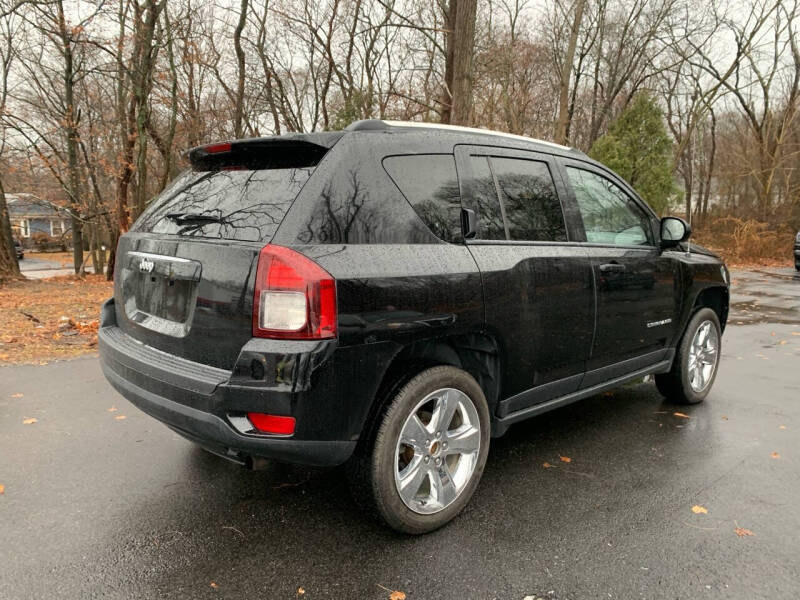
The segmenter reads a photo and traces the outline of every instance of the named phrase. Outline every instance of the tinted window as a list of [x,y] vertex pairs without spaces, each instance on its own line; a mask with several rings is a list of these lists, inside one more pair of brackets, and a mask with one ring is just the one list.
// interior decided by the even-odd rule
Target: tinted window
[[541,241],[567,241],[566,230],[562,210],[548,166],[543,162],[510,158],[492,157],[490,163],[496,179],[508,229],[509,239],[514,240]]
[[476,204],[474,208],[477,213],[479,229],[478,238],[489,240],[503,240],[507,239],[501,207],[487,158],[483,156],[474,156],[469,159],[472,175],[467,182],[470,190],[470,194]]
[[651,243],[652,234],[648,217],[636,203],[618,186],[604,177],[585,170],[568,167],[567,174],[574,191],[585,229],[587,242],[618,245],[647,245]]
[[450,155],[409,155],[388,157],[383,160],[384,168],[419,216],[437,237],[448,242],[455,242],[460,240],[462,236],[460,222],[460,195],[454,157]]
[[269,241],[314,169],[303,168],[251,170],[189,171],[179,177],[155,199],[137,221],[133,230],[208,238],[220,238],[247,241]]
[[346,137],[328,158],[322,161],[308,187],[303,193],[304,200],[296,203],[283,225],[287,236],[293,235],[298,243],[344,244],[436,243],[437,239],[420,219],[381,165],[381,158],[385,153],[385,147],[379,139],[373,142],[361,136],[348,143]]

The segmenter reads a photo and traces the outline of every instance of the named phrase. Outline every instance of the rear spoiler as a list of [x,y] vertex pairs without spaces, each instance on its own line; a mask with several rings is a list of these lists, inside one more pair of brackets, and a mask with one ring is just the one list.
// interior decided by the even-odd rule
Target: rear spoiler
[[329,149],[344,135],[341,131],[328,133],[298,134],[237,140],[215,143],[191,148],[184,153],[184,157],[188,159],[193,170],[200,171],[233,170],[240,169],[249,170],[299,168],[316,166]]

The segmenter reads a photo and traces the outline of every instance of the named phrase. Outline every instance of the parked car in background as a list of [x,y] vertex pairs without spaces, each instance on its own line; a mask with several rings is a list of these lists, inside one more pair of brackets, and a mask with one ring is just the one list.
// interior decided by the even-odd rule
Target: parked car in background
[[24,257],[24,252],[22,243],[17,239],[13,240],[16,256],[18,260],[22,260]]
[[800,231],[798,231],[795,238],[794,245],[794,257],[795,269],[800,272]]
[[466,505],[482,477],[491,438],[503,435],[512,424],[652,373],[660,392],[679,404],[701,402],[714,383],[729,304],[729,273],[719,257],[695,245],[687,252],[688,226],[681,218],[658,217],[620,177],[579,151],[523,137],[465,128],[367,120],[341,131],[230,141],[196,148],[187,153],[192,167],[160,194],[118,243],[114,297],[103,305],[99,337],[103,372],[113,386],[133,403],[186,438],[227,459],[255,467],[268,459],[329,466],[346,463],[359,502],[399,532],[423,533],[444,525]]

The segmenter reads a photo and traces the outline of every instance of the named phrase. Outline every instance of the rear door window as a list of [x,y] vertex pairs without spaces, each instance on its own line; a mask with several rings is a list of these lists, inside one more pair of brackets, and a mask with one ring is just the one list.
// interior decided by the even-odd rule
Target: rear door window
[[479,221],[479,239],[490,240],[538,241],[567,241],[567,236],[564,215],[550,170],[546,162],[500,156],[470,156],[471,178],[469,182],[472,200],[476,203]]
[[506,228],[502,212],[502,206],[499,201],[491,170],[486,156],[471,156],[470,162],[471,177],[467,183],[470,187],[472,200],[475,201],[479,227],[478,238],[486,240],[507,240]]
[[217,238],[243,241],[266,242],[271,240],[283,218],[313,171],[314,167],[297,168],[241,170],[188,171],[180,176],[154,200],[137,221],[133,230],[202,238]]
[[451,155],[439,154],[392,156],[384,158],[383,165],[385,170],[414,209],[419,217],[438,238],[451,243],[460,241],[462,237],[460,218],[461,202],[454,157]]

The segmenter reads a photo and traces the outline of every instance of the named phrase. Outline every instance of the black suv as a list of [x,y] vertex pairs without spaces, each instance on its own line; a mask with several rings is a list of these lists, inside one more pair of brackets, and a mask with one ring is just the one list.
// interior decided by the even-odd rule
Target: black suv
[[223,457],[253,467],[269,459],[317,465],[347,464],[355,493],[393,528],[409,533],[427,532],[451,520],[471,498],[484,468],[491,437],[501,436],[511,424],[652,373],[661,392],[675,402],[701,402],[714,382],[729,302],[728,272],[718,257],[695,245],[687,252],[688,225],[676,217],[660,219],[621,178],[577,150],[518,136],[464,128],[370,120],[353,123],[344,131],[240,140],[198,147],[187,153],[192,166],[153,201],[118,245],[114,298],[104,303],[99,338],[103,370],[110,383],[134,404],[190,440]]
[[14,238],[13,243],[15,252],[17,260],[22,260],[24,257],[24,252],[22,244],[19,240],[15,239]]

